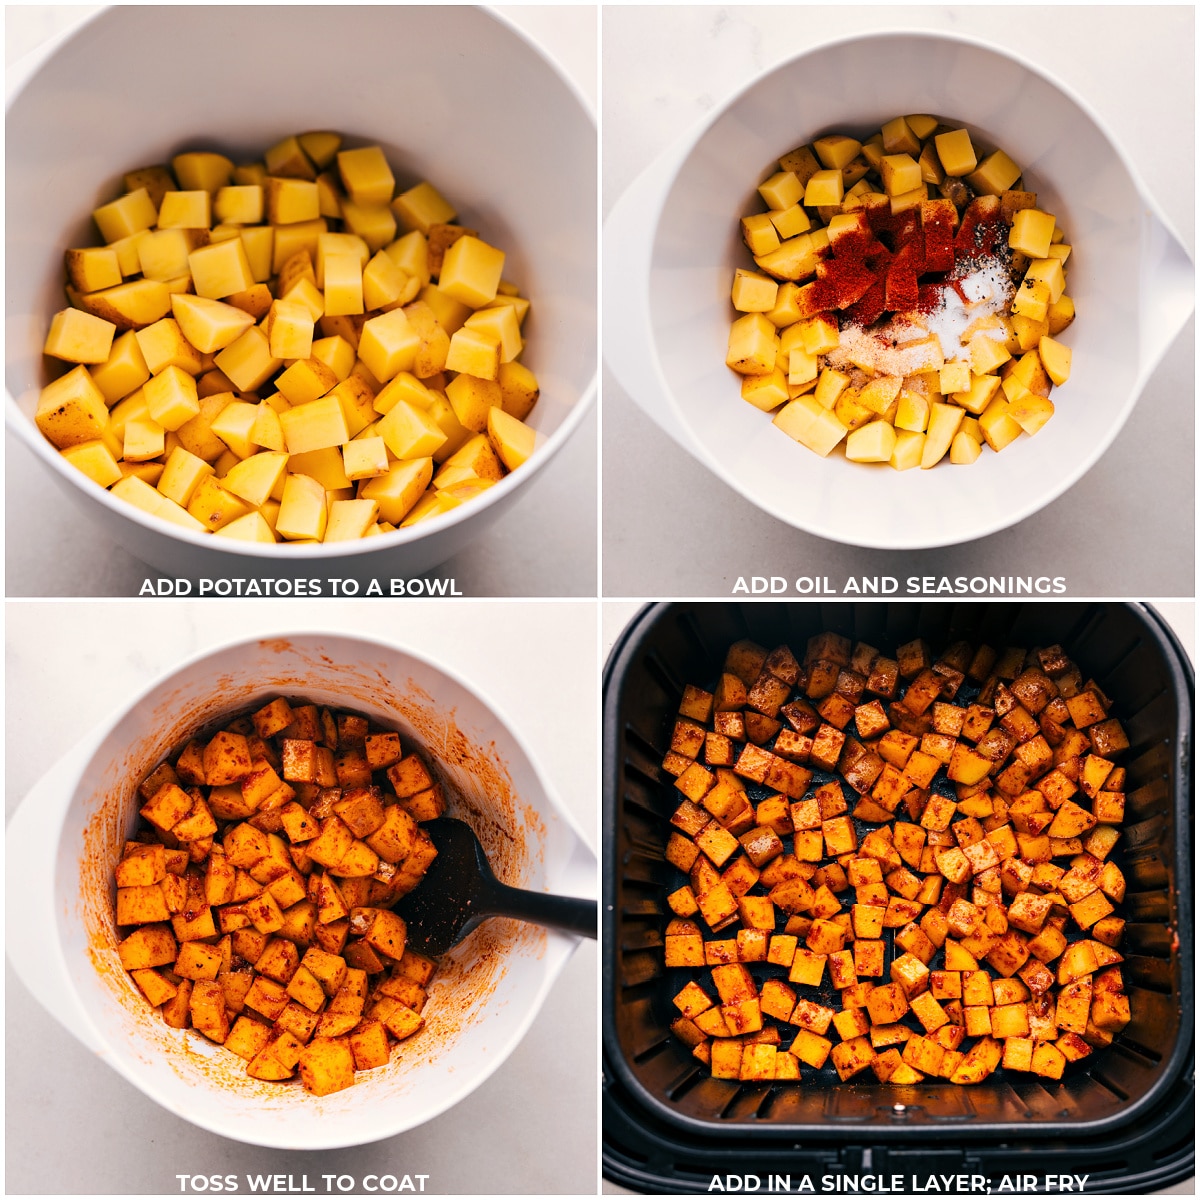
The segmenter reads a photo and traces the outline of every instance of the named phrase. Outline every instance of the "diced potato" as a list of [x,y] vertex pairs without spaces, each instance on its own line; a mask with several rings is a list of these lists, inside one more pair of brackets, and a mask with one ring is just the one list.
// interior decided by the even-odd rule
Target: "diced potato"
[[936,150],[942,166],[948,176],[969,176],[976,169],[977,159],[968,131],[963,128],[946,133],[937,134],[934,139]]
[[947,453],[964,415],[963,409],[953,405],[933,403],[920,464],[922,469],[928,469],[936,465]]
[[488,435],[498,457],[508,471],[515,471],[525,463],[533,453],[538,443],[538,436],[532,428],[505,412],[501,406],[488,408],[487,425]]
[[1054,216],[1033,208],[1025,208],[1015,213],[1010,231],[1008,245],[1014,250],[1025,255],[1031,259],[1044,259],[1048,257],[1055,224]]
[[826,169],[814,173],[809,179],[804,191],[803,202],[805,206],[811,208],[815,207],[841,204],[844,192],[844,181],[841,171],[836,169]]
[[849,460],[859,462],[888,462],[892,458],[896,443],[896,434],[894,428],[885,421],[874,421],[852,432],[846,437],[846,456]]
[[[95,378],[70,374],[49,387],[39,422],[60,450],[73,450],[71,462],[97,482],[159,518],[189,524],[173,499],[195,481],[168,472],[166,502],[125,482],[129,477],[154,488],[175,448],[214,466],[219,479],[261,451],[292,454],[286,474],[310,474],[330,492],[327,504],[358,498],[343,490],[391,474],[378,444],[349,448],[354,478],[310,457],[377,433],[374,400],[394,378],[410,373],[433,423],[430,448],[409,448],[407,456],[447,461],[475,434],[489,431],[488,409],[499,406],[515,422],[493,419],[494,474],[446,476],[421,510],[421,519],[467,502],[528,457],[535,438],[522,423],[538,398],[538,380],[516,359],[525,346],[520,328],[531,304],[503,274],[504,252],[453,222],[455,210],[426,182],[393,199],[394,179],[380,146],[342,151],[340,134],[320,132],[284,138],[260,162],[237,168],[219,153],[191,152],[176,156],[173,167],[148,167],[127,174],[128,194],[96,211],[97,225],[111,245],[66,252],[70,307],[57,316],[47,337],[46,351],[69,362],[94,365]],[[278,480],[258,512],[216,520],[206,504],[228,493],[215,481],[205,486],[202,527],[244,540],[274,541],[283,488]],[[292,409],[324,400],[344,382],[356,389],[336,396],[345,416],[345,438],[329,442],[331,405],[281,421]],[[335,525],[335,532],[362,527],[361,536],[376,536],[395,523],[381,520]],[[193,397],[169,368],[213,380]],[[92,405],[96,392],[109,405],[137,397],[109,421]],[[345,232],[329,233],[326,216],[342,220]],[[393,241],[398,218],[411,230]],[[403,521],[418,502],[405,496]],[[247,471],[234,470],[235,490]],[[792,223],[808,224],[800,209]]]
[[1069,378],[1071,366],[1071,350],[1050,337],[1043,337],[1038,343],[1038,354],[1047,373],[1054,384],[1061,386]]

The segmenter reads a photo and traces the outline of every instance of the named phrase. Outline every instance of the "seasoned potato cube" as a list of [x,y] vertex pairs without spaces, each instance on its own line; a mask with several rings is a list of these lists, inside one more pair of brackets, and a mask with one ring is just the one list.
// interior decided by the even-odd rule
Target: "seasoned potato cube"
[[744,1081],[767,1080],[774,1080],[776,1075],[776,1065],[777,1047],[771,1044],[759,1043],[745,1046],[739,1071],[739,1078]]
[[349,1036],[349,1043],[353,1057],[355,1070],[369,1070],[387,1063],[390,1053],[385,1027],[379,1021],[368,1021],[360,1023]]
[[254,1059],[265,1049],[272,1037],[270,1029],[257,1021],[245,1016],[238,1016],[223,1044],[229,1049],[248,1062]]
[[1003,1051],[999,1043],[990,1037],[985,1036],[972,1048],[950,1077],[951,1083],[964,1084],[972,1084],[980,1082],[995,1070],[1001,1060]]
[[221,955],[215,948],[195,941],[188,941],[183,944],[173,967],[175,974],[193,981],[216,979],[221,965]]
[[118,944],[117,948],[122,967],[128,971],[148,969],[173,964],[177,956],[177,943],[169,926],[162,924],[140,926]]
[[164,832],[168,832],[191,811],[194,802],[192,797],[185,792],[175,783],[164,783],[149,802],[139,810],[141,814],[148,821]]
[[828,1058],[833,1045],[831,1041],[808,1029],[802,1029],[796,1036],[789,1048],[790,1053],[802,1062],[817,1069],[822,1068]]
[[1095,997],[1092,1004],[1090,1016],[1090,1024],[1105,1032],[1118,1032],[1128,1024],[1131,1018],[1130,1002],[1126,995],[1107,992],[1102,992]]
[[829,955],[842,950],[845,940],[846,932],[841,926],[819,918],[814,923],[806,939],[806,947],[816,955]]
[[217,1044],[223,1044],[231,1031],[222,988],[218,983],[206,979],[194,982],[189,1002],[189,1009],[192,1027]]
[[867,1009],[872,1024],[877,1025],[891,1024],[900,1021],[909,1010],[909,1003],[904,989],[899,982],[892,982],[872,989],[867,997]]
[[831,1053],[833,1064],[843,1082],[869,1067],[874,1058],[874,1052],[868,1039],[864,1037],[858,1037],[834,1046]]
[[1066,1058],[1056,1045],[1045,1041],[1040,1041],[1035,1044],[1029,1069],[1035,1074],[1052,1079],[1057,1079],[1061,1078],[1066,1062]]
[[669,931],[664,939],[665,955],[665,964],[669,967],[698,967],[704,965],[705,960],[703,940],[698,929],[689,922],[689,930],[673,934]]
[[910,1000],[928,987],[930,973],[928,967],[914,955],[905,952],[891,964],[890,973],[892,981],[902,987],[906,995]]
[[718,1038],[713,1042],[711,1060],[711,1071],[714,1078],[739,1079],[743,1054],[743,1046],[741,1041],[730,1038]]
[[723,1005],[721,1010],[727,1026],[734,1035],[755,1033],[763,1028],[761,1006],[758,999],[750,999]]
[[1001,1040],[1014,1037],[1026,1037],[1029,1032],[1028,1012],[1024,1002],[994,1006],[990,1011],[991,1036]]
[[946,1012],[930,992],[924,992],[912,998],[911,1007],[914,1014],[924,1027],[927,1033],[932,1033],[949,1023],[950,1019]]
[[164,849],[160,844],[148,844],[136,843],[128,846],[122,859],[116,866],[116,881],[118,889],[149,886],[162,880],[166,874],[166,861]]
[[204,748],[204,768],[206,781],[209,786],[220,786],[236,783],[248,776],[253,771],[247,740],[243,735],[222,730]]
[[327,1095],[352,1085],[354,1081],[354,1060],[349,1041],[343,1038],[316,1038],[300,1051],[298,1063],[302,1080],[306,1088],[315,1095]]

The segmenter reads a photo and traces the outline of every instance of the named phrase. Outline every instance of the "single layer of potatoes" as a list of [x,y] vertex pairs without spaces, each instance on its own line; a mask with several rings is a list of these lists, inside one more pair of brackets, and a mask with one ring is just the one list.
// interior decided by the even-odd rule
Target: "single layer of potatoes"
[[1106,695],[1056,646],[1003,650],[957,642],[936,657],[922,638],[886,653],[833,632],[811,637],[800,660],[786,644],[771,650],[747,640],[730,646],[718,678],[684,687],[661,767],[676,793],[664,859],[678,873],[663,941],[664,963],[680,983],[671,1030],[716,1079],[803,1083],[828,1064],[845,1081],[869,1069],[879,1082],[910,1086],[932,1078],[970,1086],[1001,1068],[1059,1079],[1068,1065],[1106,1047],[1132,1018],[1120,962],[1126,878],[1111,857],[1125,816],[1126,770],[1118,761],[1131,744]]

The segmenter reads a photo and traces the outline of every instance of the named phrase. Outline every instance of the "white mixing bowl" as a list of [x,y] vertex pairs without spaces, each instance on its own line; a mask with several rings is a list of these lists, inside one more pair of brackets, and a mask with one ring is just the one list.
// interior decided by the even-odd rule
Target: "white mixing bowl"
[[[811,49],[756,79],[657,159],[620,198],[604,227],[605,359],[624,389],[680,444],[747,500],[793,526],[835,541],[874,548],[911,549],[957,544],[1015,524],[1050,503],[1085,473],[1115,438],[1149,376],[1193,309],[1193,265],[1125,158],[1083,100],[1008,54],[955,35],[896,31],[860,35]],[[1039,206],[1055,213],[1073,248],[1067,280],[1079,317],[1061,337],[1073,350],[1072,378],[1055,394],[1056,415],[1035,438],[1023,436],[998,455],[987,450],[973,466],[900,471],[848,462],[839,450],[824,460],[791,441],[739,395],[738,378],[723,365],[733,312],[728,298],[735,267],[748,265],[737,220],[754,207],[756,187],[784,152],[827,132],[869,132],[897,114],[927,112],[968,126],[981,144],[1004,149],[1024,168],[1027,187],[1038,192]]]
[[499,878],[510,885],[568,895],[595,895],[597,861],[516,735],[470,687],[447,670],[405,650],[361,638],[316,633],[247,641],[205,653],[155,683],[105,727],[67,753],[25,797],[7,829],[8,952],[19,976],[39,1001],[78,1039],[147,1095],[180,1117],[224,1137],[275,1148],[322,1149],[362,1144],[400,1133],[433,1118],[470,1093],[499,1067],[529,1027],[579,938],[504,919],[486,921],[444,959],[430,989],[425,1028],[383,1067],[360,1076],[353,1087],[326,1097],[249,1078],[241,1059],[193,1032],[170,1029],[147,1004],[118,962],[112,872],[126,838],[138,822],[136,783],[197,730],[226,714],[259,706],[278,693],[364,712],[421,747],[448,792],[449,810],[476,828]]
[[[6,132],[6,380],[8,428],[25,442],[87,514],[136,556],[173,575],[304,574],[336,559],[340,574],[358,577],[426,571],[480,536],[511,504],[578,426],[595,393],[596,283],[596,142],[594,118],[575,89],[538,48],[495,14],[470,6],[251,6],[230,10],[168,5],[117,7],[102,12],[41,55],[10,101]],[[67,463],[32,423],[43,375],[42,346],[51,315],[64,306],[62,254],[66,248],[96,243],[90,212],[119,192],[122,173],[189,148],[210,146],[250,158],[287,133],[325,127],[382,144],[402,184],[428,178],[460,207],[461,219],[507,251],[505,273],[532,299],[524,360],[540,379],[541,397],[528,422],[547,439],[527,464],[472,502],[428,522],[365,542],[287,547],[234,542],[182,530],[114,498]]]

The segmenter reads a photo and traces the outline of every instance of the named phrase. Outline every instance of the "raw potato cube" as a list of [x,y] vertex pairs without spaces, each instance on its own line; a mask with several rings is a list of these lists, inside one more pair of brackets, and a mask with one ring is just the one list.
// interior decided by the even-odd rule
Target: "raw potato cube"
[[118,285],[123,281],[119,257],[115,249],[95,247],[65,251],[65,264],[69,283],[80,293],[87,293]]
[[211,222],[211,198],[208,192],[202,190],[190,191],[171,190],[163,195],[159,207],[157,225],[159,229],[209,229]]
[[122,330],[134,329],[151,324],[170,312],[170,292],[165,282],[149,279],[137,279],[85,295],[68,292],[68,298],[79,308],[110,321]]
[[129,331],[114,339],[108,360],[91,368],[90,376],[108,404],[113,404],[129,395],[142,386],[150,378],[150,371],[146,364],[138,343],[136,331]]
[[375,478],[387,474],[389,463],[386,443],[381,436],[356,438],[342,446],[343,465],[347,478],[353,481]]
[[430,414],[403,400],[398,400],[375,426],[387,448],[397,459],[406,460],[430,457],[446,443],[446,436]]
[[123,478],[120,467],[108,446],[102,441],[97,440],[93,442],[84,442],[61,451],[64,458],[101,487],[108,488]]
[[276,521],[276,531],[282,537],[293,540],[310,539],[319,541],[323,539],[327,521],[325,490],[317,481],[308,476],[292,474],[285,479],[282,501]]
[[38,428],[59,450],[102,438],[109,423],[109,416],[104,396],[93,382],[85,366],[81,365],[42,389],[35,417]]
[[917,162],[907,153],[884,155],[881,160],[880,171],[887,194],[891,197],[898,197],[922,186],[921,169]]
[[188,257],[188,265],[196,294],[202,297],[219,300],[227,296],[245,291],[251,287],[255,281],[243,243],[239,237],[225,241],[215,243],[193,250]]
[[934,142],[937,154],[946,175],[960,177],[969,175],[976,169],[977,159],[968,131],[963,128],[951,132],[935,135]]
[[775,368],[778,351],[778,336],[772,323],[761,312],[751,312],[734,322],[731,328],[726,361],[728,366],[743,375],[758,376],[768,374]]
[[445,254],[438,285],[440,291],[472,308],[481,308],[495,299],[505,260],[503,252],[472,236],[465,236],[457,239]]
[[395,179],[380,147],[372,146],[359,149],[341,151],[337,156],[337,167],[343,185],[354,202],[363,205],[386,205],[391,201],[395,185]]
[[1071,366],[1071,352],[1069,348],[1049,337],[1042,337],[1038,344],[1038,353],[1047,374],[1055,385],[1063,385],[1069,377]]
[[779,247],[780,237],[769,213],[743,217],[741,222],[743,239],[752,255],[761,256],[769,253]]
[[735,274],[731,297],[734,308],[742,313],[768,313],[775,307],[779,288],[778,282],[768,276],[738,268]]
[[836,169],[827,169],[815,172],[809,179],[804,189],[803,204],[808,208],[837,205],[842,202],[844,191],[844,181],[841,171]]
[[284,300],[275,300],[267,316],[266,331],[272,356],[281,359],[307,359],[311,353],[313,337],[314,321],[311,313],[301,305]]
[[172,311],[179,330],[190,345],[203,354],[212,354],[230,345],[255,323],[253,316],[233,305],[188,294],[176,294],[171,297]]
[[1010,232],[1008,245],[1014,250],[1032,259],[1044,259],[1048,257],[1055,224],[1054,216],[1031,207],[1015,212]]
[[883,420],[870,423],[865,426],[850,433],[846,440],[846,456],[849,460],[857,462],[888,462],[892,457],[896,444],[896,434],[892,426]]
[[936,465],[947,453],[964,416],[964,410],[956,405],[933,403],[920,464],[922,469],[928,469]]
[[785,170],[774,174],[758,187],[758,191],[770,210],[779,211],[787,209],[801,201],[804,194],[804,186],[796,174]]
[[369,320],[364,324],[358,350],[360,357],[376,378],[385,383],[401,372],[412,370],[421,340],[404,309],[394,309],[389,312]]
[[102,364],[109,358],[116,327],[110,322],[74,308],[68,308],[54,315],[43,349],[44,353],[68,362]]
[[104,241],[111,243],[154,226],[157,220],[157,210],[145,187],[140,187],[112,202],[93,211],[93,217]]
[[539,396],[539,387],[536,378],[528,368],[519,362],[502,362],[498,376],[502,397],[502,406],[505,412],[517,419],[523,421],[535,405]]
[[269,341],[260,328],[252,327],[216,355],[216,365],[240,391],[252,391],[266,382],[282,365],[281,361],[271,355]]
[[324,260],[324,310],[327,317],[363,314],[364,310],[362,267],[359,257],[356,253],[337,253],[327,255]]

